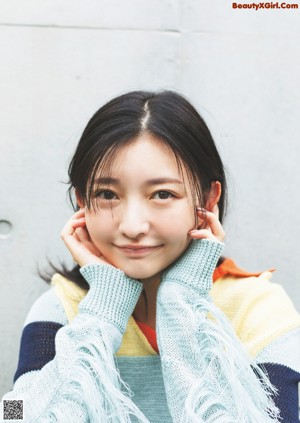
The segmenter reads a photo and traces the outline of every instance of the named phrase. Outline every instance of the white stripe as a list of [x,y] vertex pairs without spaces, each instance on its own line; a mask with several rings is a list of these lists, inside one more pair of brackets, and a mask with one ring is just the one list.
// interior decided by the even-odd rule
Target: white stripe
[[257,363],[266,363],[270,362],[287,366],[295,370],[300,373],[300,327],[290,331],[280,338],[273,342],[261,351],[256,358]]

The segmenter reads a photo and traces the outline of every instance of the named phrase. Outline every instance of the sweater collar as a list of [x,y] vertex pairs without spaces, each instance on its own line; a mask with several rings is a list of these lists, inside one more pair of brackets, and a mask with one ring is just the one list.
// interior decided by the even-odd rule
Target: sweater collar
[[[213,274],[213,282],[215,282],[219,279],[225,276],[243,277],[260,276],[265,271],[259,272],[249,272],[237,266],[235,262],[231,259],[229,258],[225,258],[222,263],[218,266],[216,268]],[[268,271],[272,272],[276,270],[273,268],[268,270]]]

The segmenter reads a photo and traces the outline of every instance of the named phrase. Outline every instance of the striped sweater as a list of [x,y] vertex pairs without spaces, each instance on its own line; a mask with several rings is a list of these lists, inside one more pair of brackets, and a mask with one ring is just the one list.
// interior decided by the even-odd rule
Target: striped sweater
[[[229,258],[215,269],[222,248],[220,243],[204,240],[196,241],[176,264],[163,275],[157,298],[157,323],[156,332],[131,316],[142,289],[142,284],[109,265],[89,265],[79,269],[91,287],[87,292],[59,274],[52,276],[52,287],[35,302],[26,319],[21,341],[19,361],[12,391],[5,395],[4,399],[23,398],[26,422],[118,423],[125,422],[177,423],[182,422],[243,422],[260,423],[280,421],[287,423],[298,423],[298,384],[300,380],[300,317],[282,287],[270,281],[271,273],[251,274],[239,269]],[[277,390],[277,394],[272,393],[273,399],[280,412],[280,419],[272,409],[267,387],[261,389],[265,377]]]

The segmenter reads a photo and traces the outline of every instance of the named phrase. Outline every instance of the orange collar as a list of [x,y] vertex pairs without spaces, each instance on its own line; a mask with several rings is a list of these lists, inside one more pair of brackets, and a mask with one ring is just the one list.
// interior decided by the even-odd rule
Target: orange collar
[[[217,267],[216,268],[213,274],[213,282],[214,282],[220,278],[229,275],[239,277],[261,276],[260,275],[264,272],[248,272],[238,267],[235,262],[231,259],[229,258],[225,258],[223,262]],[[268,271],[272,272],[276,270],[274,269],[269,269]]]

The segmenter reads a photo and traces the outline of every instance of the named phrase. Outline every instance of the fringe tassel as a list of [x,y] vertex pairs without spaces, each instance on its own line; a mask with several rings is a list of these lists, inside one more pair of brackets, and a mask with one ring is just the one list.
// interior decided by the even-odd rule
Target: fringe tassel
[[273,402],[272,397],[277,392],[270,382],[264,371],[255,363],[251,363],[248,354],[238,339],[228,319],[210,300],[203,298],[196,306],[195,310],[197,327],[199,327],[198,335],[196,341],[199,346],[201,361],[198,366],[203,370],[203,376],[195,382],[185,402],[185,407],[182,422],[191,423],[231,423],[235,422],[242,423],[280,423],[280,412]]
[[[138,423],[149,423],[148,420],[131,399],[132,393],[128,385],[122,380],[118,371],[115,365],[111,342],[107,336],[101,330],[93,332],[93,335],[80,346],[76,347],[76,362],[71,373],[68,378],[70,380],[59,393],[59,401],[57,405],[53,404],[47,416],[43,416],[39,423],[48,422],[70,423],[76,417],[77,421],[81,421],[93,423],[127,423],[134,421]],[[135,416],[133,421],[130,416]],[[83,414],[78,416],[78,412]]]

